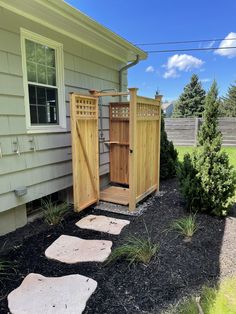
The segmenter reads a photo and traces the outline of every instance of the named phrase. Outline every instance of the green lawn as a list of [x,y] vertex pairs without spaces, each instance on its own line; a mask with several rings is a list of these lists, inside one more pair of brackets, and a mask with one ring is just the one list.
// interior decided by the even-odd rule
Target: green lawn
[[[236,147],[223,147],[223,151],[224,150],[228,153],[230,161],[230,162],[235,168],[236,170]],[[194,149],[194,147],[190,146],[175,146],[176,150],[177,148],[179,160],[182,161],[185,153],[191,153]]]
[[199,305],[201,310],[202,310],[204,314],[236,314],[236,301],[235,297],[236,291],[236,277],[233,278],[228,278],[221,282],[218,288],[203,287],[200,295],[200,299],[196,300],[196,297],[190,298],[181,303],[176,308],[166,313],[175,314],[197,314],[201,313],[199,309]]

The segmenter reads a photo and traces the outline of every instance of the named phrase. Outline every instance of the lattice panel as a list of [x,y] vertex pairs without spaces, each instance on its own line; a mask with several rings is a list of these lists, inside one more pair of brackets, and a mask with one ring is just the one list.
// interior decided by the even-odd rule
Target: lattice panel
[[113,120],[128,120],[129,118],[129,103],[112,103],[111,106],[110,114],[111,116],[110,118]]
[[159,107],[158,105],[142,103],[137,103],[137,119],[140,120],[158,120],[159,118]]
[[95,99],[83,97],[76,97],[75,109],[76,119],[90,120],[94,120],[97,119],[98,115],[97,100]]

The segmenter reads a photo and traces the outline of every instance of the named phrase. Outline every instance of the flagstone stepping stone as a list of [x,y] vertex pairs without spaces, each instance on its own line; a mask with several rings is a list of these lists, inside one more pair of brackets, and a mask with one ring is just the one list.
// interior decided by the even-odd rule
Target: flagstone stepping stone
[[46,249],[45,254],[47,258],[55,260],[69,264],[72,264],[80,262],[104,262],[111,253],[112,242],[105,240],[87,240],[72,236],[62,235],[56,240]]
[[19,287],[11,292],[8,296],[8,306],[11,314],[62,314],[66,313],[71,314],[79,314],[83,312],[88,300],[95,290],[97,286],[97,281],[81,275],[72,275],[60,277],[45,277],[39,274],[31,273],[25,277],[25,278]]
[[126,225],[130,224],[130,221],[121,219],[118,219],[110,217],[99,215],[89,215],[79,220],[76,224],[77,226],[83,229],[88,229],[107,233],[115,235],[118,235]]

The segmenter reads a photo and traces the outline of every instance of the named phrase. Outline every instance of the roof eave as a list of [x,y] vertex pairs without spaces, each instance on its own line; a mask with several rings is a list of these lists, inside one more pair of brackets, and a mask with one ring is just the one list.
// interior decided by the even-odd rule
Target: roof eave
[[[127,62],[135,60],[138,54],[141,61],[147,58],[147,53],[116,34],[90,18],[68,4],[61,0],[20,0],[0,0],[0,6],[32,20],[67,36],[71,38],[117,59],[123,62]],[[50,21],[46,18],[50,12]]]

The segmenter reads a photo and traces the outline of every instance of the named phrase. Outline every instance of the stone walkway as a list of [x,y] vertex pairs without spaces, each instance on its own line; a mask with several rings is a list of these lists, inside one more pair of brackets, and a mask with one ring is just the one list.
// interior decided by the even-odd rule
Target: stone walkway
[[100,215],[99,216],[95,215],[88,215],[76,223],[77,226],[83,229],[87,229],[108,233],[114,235],[119,235],[124,227],[130,223],[130,221],[126,220],[118,219]]
[[48,278],[38,274],[31,273],[25,278],[20,286],[8,295],[8,303],[10,312],[14,314],[17,313],[46,314],[50,313],[61,314],[65,313],[74,314],[82,313],[85,308],[87,301],[93,293],[97,286],[97,282],[87,277],[79,275],[72,275],[54,278]]
[[46,249],[45,253],[46,257],[50,259],[56,260],[64,263],[71,264],[82,262],[103,262],[107,259],[111,252],[112,242],[103,240],[87,240],[72,236],[65,235],[61,235],[58,239],[53,242],[51,246]]
[[[39,274],[30,273],[23,281],[19,287],[11,292],[8,296],[8,305],[9,309],[12,314],[19,314],[23,313],[28,314],[52,314],[61,314],[66,313],[75,314],[79,314],[83,312],[86,306],[87,301],[97,288],[97,282],[90,278],[77,274],[60,277],[45,277]],[[45,251],[45,256],[49,259],[56,260],[64,263],[71,264],[82,262],[103,262],[107,259],[111,252],[112,242],[105,240],[87,240],[72,236],[62,235],[52,243]],[[128,220],[117,219],[104,216],[88,215],[75,224],[82,229],[86,229],[109,233],[115,235],[119,235],[123,228],[130,223]]]

